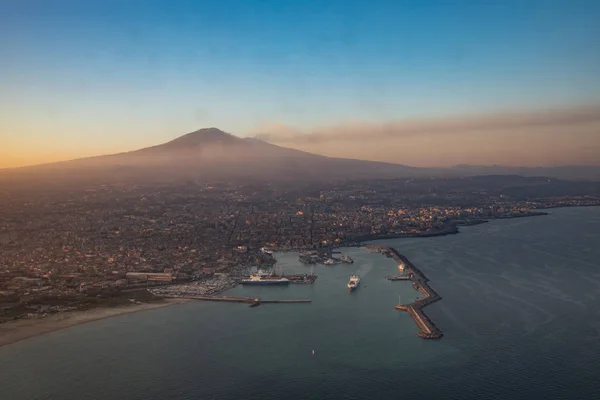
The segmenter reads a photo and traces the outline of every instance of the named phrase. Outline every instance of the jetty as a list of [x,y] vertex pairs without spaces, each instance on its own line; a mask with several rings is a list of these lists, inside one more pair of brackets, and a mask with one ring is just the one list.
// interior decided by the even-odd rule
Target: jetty
[[[424,295],[424,297],[408,304],[400,304],[395,307],[397,310],[406,311],[411,317],[419,329],[419,337],[426,339],[439,339],[443,337],[443,333],[427,316],[422,309],[426,306],[432,304],[443,298],[429,286],[427,277],[404,256],[395,249],[381,246],[373,246],[373,249],[392,257],[398,264],[405,273],[406,279],[402,279],[412,281],[413,287]],[[389,279],[393,281],[399,279]],[[399,278],[397,277],[387,277],[390,278]]]
[[386,276],[386,279],[392,281],[400,281],[411,280],[410,276],[406,275],[401,275],[397,276]]
[[296,274],[294,275],[282,275],[282,277],[288,279],[290,284],[313,284],[316,280],[318,276],[314,274]]
[[310,303],[313,301],[309,299],[292,299],[270,300],[265,300],[258,298],[237,297],[231,296],[204,296],[182,295],[163,295],[163,297],[170,298],[180,298],[187,299],[204,301],[223,302],[230,302],[247,303],[252,306],[256,306],[262,304],[267,304],[282,303],[289,304],[306,303]]

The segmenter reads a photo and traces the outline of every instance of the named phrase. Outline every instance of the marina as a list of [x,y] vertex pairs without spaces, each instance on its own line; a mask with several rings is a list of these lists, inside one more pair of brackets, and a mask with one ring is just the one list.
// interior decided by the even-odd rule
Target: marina
[[238,284],[235,279],[228,277],[221,277],[214,277],[186,283],[173,285],[156,287],[146,289],[151,293],[158,296],[167,297],[203,296],[217,295],[234,287]]
[[342,253],[334,251],[328,248],[327,249],[299,252],[299,261],[304,264],[314,265],[315,264],[329,265],[346,264],[351,264],[355,261],[347,255],[342,255],[339,257],[333,256]]

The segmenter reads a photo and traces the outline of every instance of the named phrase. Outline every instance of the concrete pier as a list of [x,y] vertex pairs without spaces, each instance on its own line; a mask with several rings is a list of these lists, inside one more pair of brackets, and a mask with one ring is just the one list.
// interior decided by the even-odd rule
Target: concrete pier
[[258,298],[235,297],[231,296],[164,296],[162,297],[180,298],[205,301],[230,302],[247,303],[254,305],[272,303],[270,304],[279,303],[311,303],[313,300],[301,299],[295,299],[269,300],[265,300]]
[[407,275],[402,275],[398,276],[387,276],[386,279],[392,281],[407,280],[411,280],[411,278]]
[[283,277],[289,280],[291,284],[312,284],[316,281],[317,277],[317,275],[302,274],[299,274],[295,275],[283,275]]
[[396,249],[390,248],[378,247],[379,252],[390,254],[394,259],[403,269],[408,277],[412,282],[413,287],[426,297],[417,300],[409,304],[398,304],[395,309],[408,312],[420,331],[418,335],[424,339],[440,339],[443,335],[442,331],[431,321],[423,311],[424,307],[442,299],[442,297],[429,286],[427,277],[404,256],[399,253]]

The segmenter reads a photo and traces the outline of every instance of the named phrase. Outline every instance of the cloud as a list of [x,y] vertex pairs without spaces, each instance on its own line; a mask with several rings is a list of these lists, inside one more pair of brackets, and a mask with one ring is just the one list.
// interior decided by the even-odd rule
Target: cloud
[[300,131],[290,126],[277,122],[265,122],[258,126],[255,130],[255,138],[265,141],[270,142],[276,142],[283,139],[297,136],[302,134]]
[[522,131],[524,129],[569,127],[600,123],[600,106],[529,112],[509,112],[483,115],[469,115],[449,118],[427,119],[415,119],[397,120],[380,123],[361,121],[355,121],[303,131],[278,122],[271,122],[263,124],[256,129],[257,137],[272,143],[288,145],[301,144],[316,144],[337,141],[360,141],[378,139],[406,138],[421,136],[483,132],[497,133]]

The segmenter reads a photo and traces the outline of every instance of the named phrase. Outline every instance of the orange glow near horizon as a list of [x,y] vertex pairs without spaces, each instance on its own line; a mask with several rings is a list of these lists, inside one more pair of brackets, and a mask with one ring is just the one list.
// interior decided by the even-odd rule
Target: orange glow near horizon
[[[600,150],[600,108],[588,107],[540,112],[480,115],[435,119],[401,120],[382,123],[358,122],[339,124],[302,131],[282,123],[270,122],[255,129],[255,133],[271,143],[327,156],[389,162],[419,167],[444,167],[459,164],[520,166],[579,165],[598,165]],[[167,138],[149,134],[142,136],[138,133],[127,135],[120,132],[98,135],[91,129],[87,131],[78,128],[73,132],[64,131],[58,136],[23,133],[0,137],[0,168],[12,168],[129,151],[166,142],[186,133],[178,132]]]

